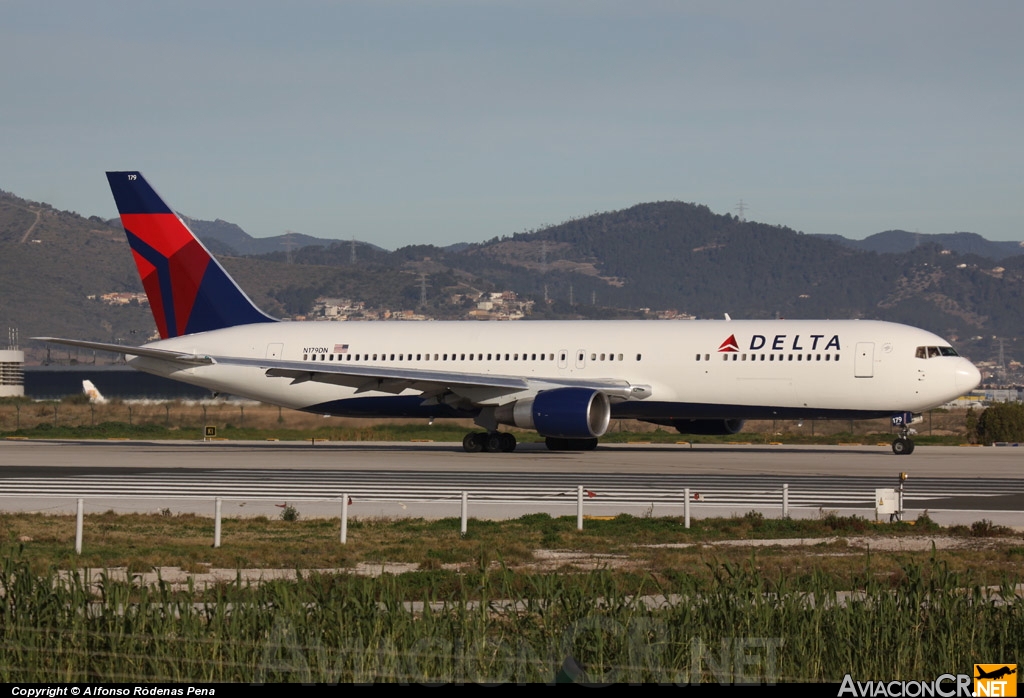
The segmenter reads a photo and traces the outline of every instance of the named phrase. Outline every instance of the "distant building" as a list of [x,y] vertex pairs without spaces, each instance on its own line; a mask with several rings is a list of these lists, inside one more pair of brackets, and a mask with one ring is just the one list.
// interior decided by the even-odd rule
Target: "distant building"
[[25,359],[23,351],[11,349],[12,350],[0,350],[0,398],[7,397],[19,397],[24,396],[24,363]]

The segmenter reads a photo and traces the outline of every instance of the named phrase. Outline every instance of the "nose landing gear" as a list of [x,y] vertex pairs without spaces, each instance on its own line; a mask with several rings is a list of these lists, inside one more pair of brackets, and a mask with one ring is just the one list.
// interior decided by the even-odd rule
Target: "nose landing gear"
[[894,454],[899,455],[910,455],[914,450],[914,441],[907,435],[902,434],[894,440],[891,446]]
[[900,414],[891,416],[891,421],[892,425],[900,429],[898,437],[891,444],[894,455],[910,455],[914,450],[914,443],[910,437],[912,434],[917,433],[909,426],[916,421],[920,421],[921,415],[916,415],[910,412],[905,412]]

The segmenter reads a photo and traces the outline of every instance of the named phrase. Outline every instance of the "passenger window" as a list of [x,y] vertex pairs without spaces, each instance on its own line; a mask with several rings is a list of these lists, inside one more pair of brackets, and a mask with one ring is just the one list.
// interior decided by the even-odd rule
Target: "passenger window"
[[637,354],[637,361],[641,361],[642,357],[642,354]]

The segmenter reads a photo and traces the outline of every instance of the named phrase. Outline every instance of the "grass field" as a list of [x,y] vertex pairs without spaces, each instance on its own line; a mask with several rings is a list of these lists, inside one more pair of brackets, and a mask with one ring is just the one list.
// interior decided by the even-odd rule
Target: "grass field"
[[[470,420],[439,420],[431,426],[422,421],[392,419],[366,420],[332,418],[260,404],[216,401],[206,404],[179,401],[147,404],[116,402],[94,406],[77,395],[61,401],[34,402],[8,399],[0,400],[0,436],[35,438],[71,438],[202,439],[204,426],[217,426],[219,437],[242,440],[282,439],[287,440],[329,439],[335,441],[400,441],[420,439],[460,442],[467,432],[476,429]],[[733,442],[767,443],[781,441],[789,444],[862,442],[871,443],[891,441],[894,436],[888,419],[876,420],[802,421],[786,420],[747,422],[742,433],[729,436],[682,436],[673,429],[630,420],[613,420],[602,442],[652,441],[672,443],[682,440],[704,443]],[[919,444],[957,444],[966,442],[966,410],[927,412],[924,422],[915,426],[919,434],[914,440]],[[505,427],[521,441],[542,441],[535,432]]]
[[[337,521],[228,520],[224,523],[225,545],[211,549],[212,522],[200,518],[103,514],[88,524],[87,555],[72,555],[73,521],[67,517],[3,515],[0,570],[0,681],[245,681],[550,682],[556,680],[682,683],[709,681],[839,681],[846,672],[860,678],[927,679],[942,673],[969,673],[974,661],[1013,662],[1024,644],[1024,610],[1017,588],[1024,556],[1020,538],[987,523],[944,530],[930,523],[873,525],[859,518],[827,516],[815,521],[767,520],[753,513],[740,518],[699,520],[687,531],[678,519],[613,518],[577,532],[572,519],[534,515],[507,522],[471,521],[467,537],[459,537],[457,520],[356,521],[349,527],[349,546],[337,543]],[[200,571],[212,566],[302,568],[294,581],[169,584],[111,572],[88,576],[83,567],[124,567],[140,572],[168,564]],[[368,577],[350,573],[358,564],[415,563],[416,571]],[[944,546],[902,553],[883,543],[925,537],[944,541]],[[826,538],[824,543],[754,548],[751,540]],[[559,562],[544,552],[574,552]]]

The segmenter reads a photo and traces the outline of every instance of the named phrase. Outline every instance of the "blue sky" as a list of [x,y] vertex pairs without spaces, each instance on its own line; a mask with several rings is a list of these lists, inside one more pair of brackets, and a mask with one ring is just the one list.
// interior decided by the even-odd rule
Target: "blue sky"
[[115,215],[103,170],[140,169],[175,209],[192,217],[229,219],[257,237],[293,231],[325,237],[359,238],[391,249],[406,244],[478,241],[647,201],[678,200],[706,204],[715,212],[733,214],[742,199],[747,219],[857,238],[894,228],[931,233],[970,231],[998,240],[1024,240],[1024,2],[808,1],[707,2],[497,1],[344,2],[0,0],[0,124],[5,138],[0,158],[0,189],[87,215]]

